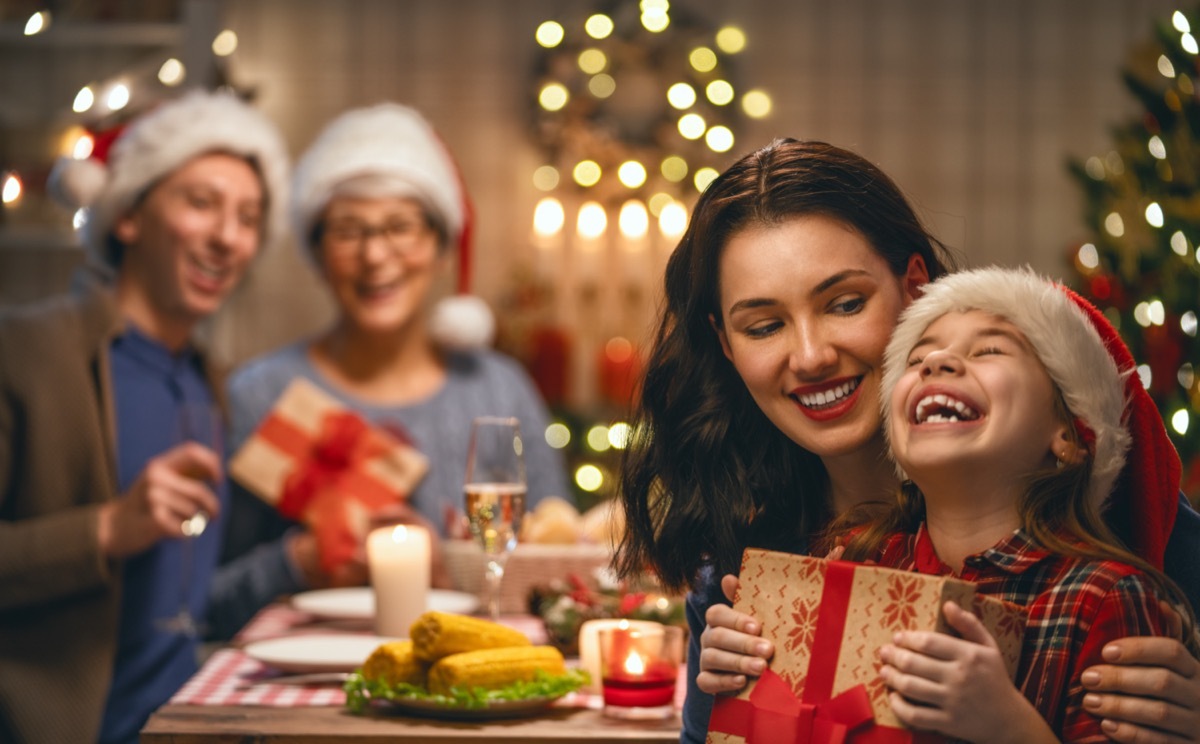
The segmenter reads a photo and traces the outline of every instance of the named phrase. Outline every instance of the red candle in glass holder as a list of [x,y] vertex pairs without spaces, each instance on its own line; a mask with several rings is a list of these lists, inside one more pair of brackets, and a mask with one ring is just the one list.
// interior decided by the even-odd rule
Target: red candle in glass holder
[[669,705],[673,702],[678,668],[676,664],[660,659],[645,659],[635,650],[631,650],[619,668],[611,670],[602,680],[604,704],[626,707],[653,707]]
[[637,709],[663,709],[669,713],[673,703],[682,649],[680,630],[676,628],[657,628],[652,631],[625,629],[601,630],[602,660],[602,690],[606,711],[614,708]]

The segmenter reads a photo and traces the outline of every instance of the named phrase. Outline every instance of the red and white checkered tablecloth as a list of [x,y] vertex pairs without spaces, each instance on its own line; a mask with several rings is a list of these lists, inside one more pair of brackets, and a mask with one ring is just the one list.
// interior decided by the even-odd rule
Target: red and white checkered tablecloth
[[289,707],[312,706],[342,706],[345,702],[345,694],[338,685],[314,685],[272,684],[270,680],[280,674],[234,647],[217,651],[204,665],[169,701],[173,704],[208,705],[251,705]]

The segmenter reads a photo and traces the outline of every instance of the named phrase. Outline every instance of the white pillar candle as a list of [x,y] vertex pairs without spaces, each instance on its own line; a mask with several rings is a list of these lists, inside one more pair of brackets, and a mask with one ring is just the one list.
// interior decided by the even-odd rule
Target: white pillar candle
[[657,622],[623,619],[592,619],[584,622],[580,627],[579,644],[580,667],[588,672],[591,678],[590,682],[584,689],[598,692],[601,688],[601,660],[599,642],[599,634],[601,630],[616,628],[624,628],[649,632],[663,627]]
[[416,525],[395,525],[374,530],[368,536],[366,545],[371,582],[375,596],[375,628],[378,636],[408,638],[410,625],[425,611],[431,579],[431,542],[428,530]]

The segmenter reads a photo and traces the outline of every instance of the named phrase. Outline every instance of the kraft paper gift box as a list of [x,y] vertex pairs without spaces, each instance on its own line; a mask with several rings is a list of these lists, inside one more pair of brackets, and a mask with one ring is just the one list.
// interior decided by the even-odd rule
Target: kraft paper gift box
[[306,523],[316,536],[322,568],[329,573],[349,560],[362,544],[373,514],[403,501],[429,469],[427,459],[409,443],[382,428],[371,425],[310,382],[299,377],[288,386],[263,421],[229,462],[230,475],[289,519]]
[[764,636],[775,644],[775,653],[766,672],[736,696],[715,699],[707,742],[713,744],[771,744],[799,742],[873,744],[941,741],[941,737],[907,730],[892,713],[879,672],[878,650],[900,630],[931,630],[950,633],[941,609],[948,599],[976,613],[996,639],[1011,677],[1015,675],[1023,639],[1025,616],[1020,607],[977,594],[972,583],[950,577],[932,576],[869,565],[820,559],[748,548],[744,553],[735,608],[758,619]]

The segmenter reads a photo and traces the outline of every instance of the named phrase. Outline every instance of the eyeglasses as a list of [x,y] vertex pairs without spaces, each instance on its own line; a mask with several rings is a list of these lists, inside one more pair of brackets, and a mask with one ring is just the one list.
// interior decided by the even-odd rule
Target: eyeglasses
[[353,220],[337,222],[324,226],[322,232],[322,241],[332,257],[339,259],[349,259],[357,256],[360,250],[372,238],[378,235],[397,254],[406,258],[415,257],[423,253],[429,244],[424,241],[431,228],[426,221],[404,220],[391,220],[379,226]]

